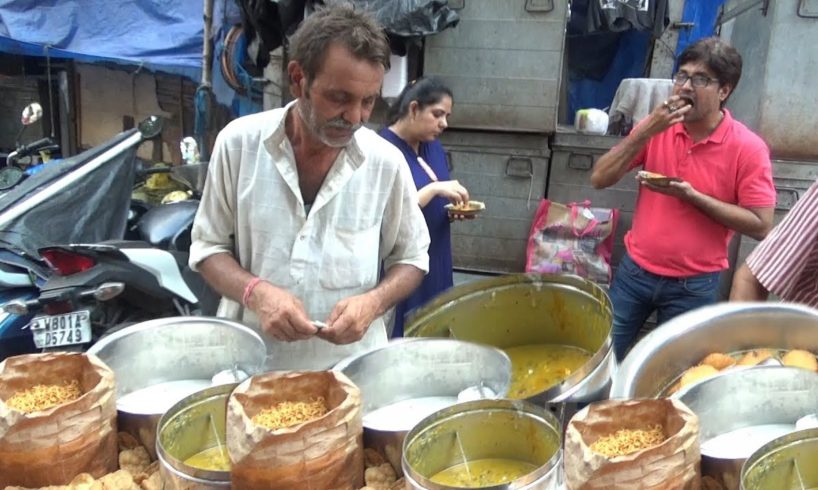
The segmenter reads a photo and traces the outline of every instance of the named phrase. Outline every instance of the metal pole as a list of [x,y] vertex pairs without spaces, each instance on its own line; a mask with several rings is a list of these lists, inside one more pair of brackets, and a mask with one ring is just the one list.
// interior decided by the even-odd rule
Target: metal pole
[[194,135],[199,149],[200,161],[208,161],[210,156],[207,138],[212,101],[211,93],[212,89],[212,39],[213,0],[204,0],[203,13],[204,26],[203,31],[203,61],[201,82],[196,92],[195,109],[196,107]]

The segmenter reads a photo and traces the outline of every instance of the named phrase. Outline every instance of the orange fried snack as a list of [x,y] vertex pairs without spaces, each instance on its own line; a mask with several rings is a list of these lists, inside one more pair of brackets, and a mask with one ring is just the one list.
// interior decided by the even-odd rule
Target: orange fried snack
[[719,372],[715,367],[706,364],[692,367],[685,371],[682,376],[680,382],[681,387],[684,387],[715,375]]
[[702,360],[700,364],[704,365],[708,365],[713,367],[718,370],[722,370],[728,367],[730,367],[736,364],[736,360],[730,356],[726,354],[722,353],[711,353]]
[[783,365],[797,367],[814,371],[818,371],[818,361],[812,353],[807,351],[795,349],[787,352],[781,359]]
[[773,357],[773,353],[768,349],[757,349],[751,351],[747,353],[738,361],[737,365],[742,366],[753,366],[758,364],[769,358]]

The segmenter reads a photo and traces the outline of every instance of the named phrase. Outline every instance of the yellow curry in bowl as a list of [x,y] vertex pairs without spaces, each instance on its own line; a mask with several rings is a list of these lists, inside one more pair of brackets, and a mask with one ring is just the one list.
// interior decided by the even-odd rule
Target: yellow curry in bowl
[[230,471],[231,463],[228,454],[227,447],[223,445],[217,445],[195,454],[184,461],[185,464],[192,467],[212,471]]
[[511,385],[508,392],[508,397],[514,399],[526,399],[538,394],[563,381],[587,362],[592,357],[591,353],[579,347],[555,344],[531,344],[503,349],[511,360],[512,366]]
[[477,488],[495,486],[513,481],[535,470],[537,466],[525,461],[502,458],[485,458],[466,462],[452,466],[432,476],[431,481],[443,485],[464,488]]

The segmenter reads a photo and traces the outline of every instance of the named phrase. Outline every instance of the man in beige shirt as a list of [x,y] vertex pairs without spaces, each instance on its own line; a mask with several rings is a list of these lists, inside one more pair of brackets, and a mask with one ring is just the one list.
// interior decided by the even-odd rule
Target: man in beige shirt
[[[369,117],[379,94],[389,55],[388,44],[380,26],[368,16],[347,7],[331,7],[307,17],[291,40],[288,72],[295,101],[283,108],[243,117],[232,122],[219,134],[211,159],[208,178],[194,226],[190,262],[223,297],[218,314],[257,327],[266,334],[269,354],[268,369],[323,369],[348,356],[387,342],[382,315],[416,288],[428,268],[429,234],[417,202],[416,191],[399,151],[362,125]],[[328,326],[318,329],[314,321],[324,321]],[[381,263],[386,273],[379,278]]]

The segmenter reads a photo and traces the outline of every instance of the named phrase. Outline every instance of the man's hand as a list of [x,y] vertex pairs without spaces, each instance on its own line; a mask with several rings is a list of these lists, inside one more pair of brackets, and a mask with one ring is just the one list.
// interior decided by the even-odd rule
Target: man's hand
[[318,336],[330,342],[337,344],[349,344],[362,339],[368,328],[375,319],[380,305],[375,292],[371,291],[367,293],[343,299],[337,303],[328,317],[327,326],[319,331]]
[[300,300],[287,291],[277,287],[266,281],[261,281],[253,290],[247,305],[255,312],[259,319],[259,323],[263,331],[277,340],[287,342],[307,339],[315,335],[318,330],[310,321]]
[[640,180],[641,184],[652,191],[660,193],[677,198],[684,201],[690,201],[697,191],[687,181],[672,181],[667,184],[669,185],[656,185],[644,180]]
[[673,95],[661,104],[654,108],[647,121],[638,128],[648,137],[652,137],[660,133],[674,124],[683,122],[686,113],[692,110],[692,106],[682,99],[677,95]]

